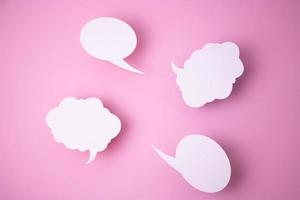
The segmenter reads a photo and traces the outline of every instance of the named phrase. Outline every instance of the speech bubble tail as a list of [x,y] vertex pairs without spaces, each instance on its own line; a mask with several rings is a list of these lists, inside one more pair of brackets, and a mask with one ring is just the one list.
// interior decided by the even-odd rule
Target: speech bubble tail
[[109,60],[110,62],[120,67],[121,68],[122,68],[129,71],[141,74],[143,74],[143,72],[136,69],[130,65],[125,61],[122,59],[118,59],[120,60]]
[[181,71],[183,71],[183,69],[176,66],[172,60],[171,64],[173,71],[177,76]]
[[90,151],[92,150],[89,151],[90,155],[88,161],[85,163],[88,164],[95,159],[95,158],[97,154],[97,152],[95,151]]
[[172,167],[177,170],[177,165],[176,158],[173,157],[166,154],[160,150],[154,145],[152,143],[152,146],[159,156],[165,161]]

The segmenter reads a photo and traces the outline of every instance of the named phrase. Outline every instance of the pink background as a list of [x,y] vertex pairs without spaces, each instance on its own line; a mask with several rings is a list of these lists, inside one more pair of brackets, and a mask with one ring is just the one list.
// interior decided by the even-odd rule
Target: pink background
[[[0,0],[0,94],[1,98],[0,111],[0,199],[150,199],[182,199],[197,200],[220,199],[225,200],[252,199],[269,199],[276,200],[300,198],[300,142],[300,86],[299,82],[300,64],[300,11],[300,1],[243,1],[166,1],[159,0],[139,1],[117,1],[113,0],[101,1],[26,1]],[[240,46],[242,59],[245,66],[245,73],[237,82],[231,95],[227,100],[213,102],[200,109],[193,109],[186,106],[175,83],[175,77],[170,68],[171,59],[180,67],[195,49],[201,48],[206,42],[223,42],[234,41]],[[93,162],[87,166],[88,153],[68,150],[61,144],[55,142],[45,122],[46,113],[66,96],[85,98],[93,96],[101,98],[106,106],[122,119],[123,127],[121,134],[113,141],[105,152],[99,153]],[[232,164],[232,179],[226,189],[216,194],[208,194],[197,191],[186,183],[180,175],[159,158],[150,145],[154,144],[167,153],[174,154],[176,146],[181,138],[192,133],[202,133],[213,138],[222,145],[228,154]],[[80,47],[79,34],[81,27],[88,21],[99,16],[110,16],[117,17],[127,22],[135,29],[138,36],[138,48],[126,61],[146,73],[142,75],[132,73],[91,57]]]

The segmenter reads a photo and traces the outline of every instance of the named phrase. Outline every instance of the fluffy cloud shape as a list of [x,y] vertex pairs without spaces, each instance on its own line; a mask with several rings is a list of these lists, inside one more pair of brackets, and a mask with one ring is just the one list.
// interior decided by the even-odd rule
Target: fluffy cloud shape
[[56,107],[49,111],[46,118],[47,125],[51,128],[54,139],[59,143],[63,143],[68,148],[73,150],[76,149],[82,152],[88,150],[91,154],[87,163],[91,162],[95,157],[97,153],[104,150],[112,139],[118,135],[121,129],[121,123],[118,117],[105,108],[100,100],[96,98],[78,99],[73,97],[69,97],[62,100],[58,107]]
[[230,162],[226,154],[220,145],[216,142],[210,138],[203,135],[188,135],[181,140],[177,146],[176,151],[176,156],[174,157],[168,155],[163,152],[157,148],[153,145],[154,149],[162,159],[168,163],[172,168],[179,172],[188,183],[195,188],[201,191],[211,193],[217,192],[221,190],[226,187],[229,182],[231,175],[231,169]]
[[176,82],[182,92],[183,98],[186,104],[191,107],[200,107],[209,102],[211,102],[216,99],[224,99],[230,95],[235,79],[242,75],[244,67],[239,57],[239,49],[237,45],[231,42],[226,42],[221,44],[217,43],[207,43],[202,49],[196,50],[184,64],[184,68],[179,68],[172,63],[173,70],[177,75]]

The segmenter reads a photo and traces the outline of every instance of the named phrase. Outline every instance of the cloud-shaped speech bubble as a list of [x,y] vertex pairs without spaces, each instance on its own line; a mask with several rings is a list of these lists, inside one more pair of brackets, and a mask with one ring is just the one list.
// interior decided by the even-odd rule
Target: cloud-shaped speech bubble
[[173,62],[172,65],[173,70],[177,75],[176,82],[182,92],[183,98],[186,104],[191,107],[200,107],[209,102],[211,102],[216,99],[224,99],[228,97],[232,90],[233,83],[235,83],[235,79],[242,75],[244,67],[239,57],[239,49],[237,45],[231,42],[226,42],[221,44],[217,43],[207,43],[202,49],[196,50],[184,64],[184,68],[177,68]]
[[217,192],[223,189],[228,183],[230,179],[231,173],[231,168],[229,160],[226,154],[219,144],[210,138],[202,135],[190,135],[183,138],[179,143],[176,150],[176,157],[169,156],[161,151],[153,145],[153,147],[160,157],[164,160],[173,168],[180,173],[189,184],[195,188],[201,191],[211,193]]
[[64,98],[59,105],[48,112],[46,119],[47,124],[51,129],[55,140],[59,143],[63,143],[68,149],[77,149],[82,152],[87,150],[91,153],[87,163],[91,162],[95,157],[98,152],[103,151],[111,140],[118,135],[121,129],[121,123],[119,118],[104,107],[101,101],[97,98],[77,99],[73,97]]
[[126,23],[118,19],[110,17],[101,17],[88,22],[82,29],[80,35],[80,42],[83,48],[92,56],[98,59],[108,61],[124,69],[134,72],[139,73],[143,73],[128,64],[124,59],[132,53],[136,47],[137,43],[136,35],[133,29]]

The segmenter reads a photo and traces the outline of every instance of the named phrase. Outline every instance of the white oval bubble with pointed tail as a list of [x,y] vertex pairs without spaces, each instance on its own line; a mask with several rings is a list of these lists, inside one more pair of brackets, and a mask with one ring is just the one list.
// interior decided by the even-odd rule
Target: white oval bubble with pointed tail
[[97,153],[105,150],[109,142],[118,135],[121,129],[121,122],[119,118],[104,107],[100,99],[96,98],[78,99],[72,97],[64,98],[59,105],[48,112],[46,119],[48,127],[51,128],[54,139],[59,143],[63,143],[68,148],[73,150],[76,149],[82,152],[89,150],[90,156],[87,162],[88,164],[95,158]]
[[167,162],[172,168],[179,172],[188,183],[195,188],[201,191],[209,193],[214,193],[224,189],[229,182],[231,175],[231,168],[229,160],[226,154],[220,145],[210,138],[202,135],[190,135],[183,138],[179,143],[176,150],[176,156],[174,157],[168,155],[163,152],[153,145],[152,145],[155,150],[161,158]]
[[239,49],[237,45],[232,42],[226,42],[221,44],[217,43],[208,43],[201,49],[196,50],[184,64],[184,68],[179,68],[173,63],[171,63],[174,73],[177,75],[176,82],[181,91],[184,102],[191,107],[200,107],[207,103],[214,101],[216,99],[226,99],[230,94],[236,79],[237,78],[242,75],[244,69],[243,64],[239,57]]
[[136,47],[137,43],[137,38],[135,33],[133,29],[126,23],[118,19],[110,17],[100,17],[88,22],[82,29],[80,35],[80,42],[83,48],[92,56],[98,59],[107,61],[112,63],[126,70],[133,72],[139,73],[143,73],[130,65],[123,59],[127,57],[133,52]]

